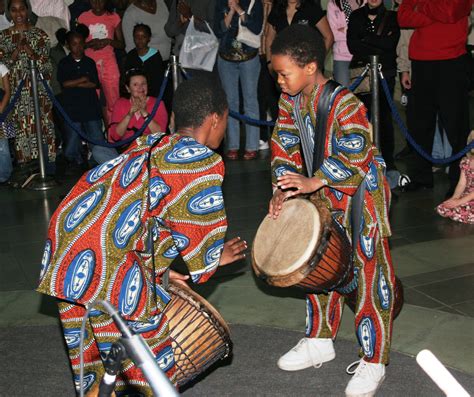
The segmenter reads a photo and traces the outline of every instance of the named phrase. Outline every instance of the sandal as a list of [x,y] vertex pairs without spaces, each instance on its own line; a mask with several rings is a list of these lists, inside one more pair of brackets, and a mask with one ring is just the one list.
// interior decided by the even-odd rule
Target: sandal
[[237,160],[238,158],[238,150],[232,149],[234,150],[229,150],[226,155],[226,158],[230,160]]
[[253,160],[257,158],[257,151],[245,151],[243,158],[245,160]]

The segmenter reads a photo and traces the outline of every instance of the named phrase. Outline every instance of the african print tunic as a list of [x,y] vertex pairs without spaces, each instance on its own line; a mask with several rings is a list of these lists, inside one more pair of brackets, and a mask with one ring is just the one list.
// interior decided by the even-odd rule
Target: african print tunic
[[[366,176],[367,186],[364,198],[363,234],[368,234],[375,226],[379,226],[382,237],[390,236],[390,228],[388,218],[388,207],[390,192],[383,173],[385,164],[377,149],[373,146],[369,132],[369,125],[364,106],[348,89],[342,89],[336,96],[328,118],[324,160],[320,168],[313,174],[326,184],[318,193],[321,199],[334,214],[337,221],[350,230],[350,222],[351,198],[355,193],[362,181]],[[302,137],[298,128],[297,119],[303,119],[306,127],[314,136],[317,108],[323,86],[316,85],[306,107],[299,110],[294,106],[297,98],[282,94],[279,103],[279,116],[272,137],[272,183],[276,189],[277,178],[287,170],[303,174],[307,174],[302,147]],[[296,115],[297,110],[301,112],[301,118]]]
[[[22,164],[38,157],[38,149],[34,113],[34,107],[32,89],[32,84],[30,76],[30,56],[24,51],[20,52],[17,60],[12,60],[11,55],[17,47],[16,41],[20,32],[12,28],[0,31],[0,49],[4,54],[2,60],[10,71],[10,82],[12,98],[23,77],[28,77],[22,90],[18,102],[12,112],[11,119],[16,130],[15,145],[15,155],[18,162]],[[48,35],[39,28],[33,27],[23,33],[28,43],[38,57],[36,64],[37,69],[49,83],[52,71],[52,67],[49,56],[50,47]],[[52,104],[47,95],[42,84],[38,81],[38,90],[43,141],[47,145],[49,161],[54,162],[56,154],[54,125],[52,119]]]
[[[131,148],[116,158],[93,169],[83,175],[52,216],[43,258],[38,291],[68,301],[84,305],[98,299],[109,300],[126,319],[144,321],[162,311],[169,300],[168,294],[160,286],[160,276],[180,254],[187,265],[193,281],[197,283],[206,281],[218,267],[227,225],[221,186],[224,173],[224,165],[220,156],[191,138],[176,134],[165,136],[159,144],[151,149],[151,144],[159,138],[158,133],[139,138]],[[149,159],[151,172],[147,173]],[[151,261],[154,250],[155,264]]]

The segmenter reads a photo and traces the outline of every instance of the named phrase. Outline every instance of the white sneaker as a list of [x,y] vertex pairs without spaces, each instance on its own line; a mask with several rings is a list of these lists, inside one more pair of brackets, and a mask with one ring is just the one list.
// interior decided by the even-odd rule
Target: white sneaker
[[299,341],[297,345],[279,359],[277,364],[280,369],[287,371],[293,371],[300,370],[311,367],[319,368],[325,362],[332,361],[335,357],[335,353],[332,340],[328,338],[304,338]]
[[[370,397],[375,396],[375,393],[385,377],[385,364],[373,363],[368,363],[362,359],[349,365],[346,370],[347,373],[353,376],[349,382],[345,390],[346,397]],[[349,370],[356,364],[359,364],[355,370]]]
[[259,150],[265,150],[269,149],[269,145],[268,141],[259,140]]

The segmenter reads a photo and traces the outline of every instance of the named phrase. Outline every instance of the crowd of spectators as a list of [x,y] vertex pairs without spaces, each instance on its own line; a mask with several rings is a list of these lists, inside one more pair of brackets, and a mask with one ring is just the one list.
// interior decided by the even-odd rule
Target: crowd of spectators
[[[54,174],[57,153],[70,165],[81,169],[105,161],[122,150],[102,147],[98,142],[116,142],[133,135],[147,119],[158,94],[172,53],[178,56],[191,16],[204,31],[207,22],[220,43],[213,72],[191,70],[190,74],[204,73],[222,83],[231,109],[254,119],[275,119],[279,89],[271,64],[271,45],[276,35],[289,24],[311,25],[321,34],[328,52],[332,52],[333,66],[326,68],[341,85],[350,86],[351,70],[367,63],[369,55],[378,55],[386,82],[393,98],[397,75],[405,92],[409,93],[407,116],[409,130],[424,149],[431,154],[436,131],[442,128],[446,142],[455,153],[462,148],[469,133],[468,93],[469,87],[469,64],[473,58],[468,43],[468,23],[473,0],[434,1],[404,0],[327,0],[322,8],[319,0],[55,0],[67,5],[69,19],[57,30],[57,21],[43,30],[39,28],[55,18],[45,19],[34,14],[30,2],[25,0],[0,1],[0,70],[3,96],[0,100],[0,111],[5,110],[11,97],[28,71],[32,58],[73,122],[73,127],[64,122],[43,89],[39,89],[43,140],[39,148],[36,139],[31,80],[26,79],[14,109],[0,127],[0,182],[8,183],[13,165],[21,168],[37,158],[39,149],[44,150],[47,158],[47,173]],[[245,149],[241,150],[241,122],[229,117],[224,155],[229,159],[255,159],[259,150],[268,148],[268,129],[245,123]],[[388,99],[380,95],[381,148],[388,169],[396,169],[394,151],[394,130]],[[167,130],[173,90],[169,83],[160,107],[144,133]],[[410,174],[415,188],[432,186],[431,164],[420,157]],[[259,48],[242,43],[237,37],[241,25],[262,38]],[[449,170],[452,191],[459,177],[459,166],[455,163]],[[87,146],[76,130],[81,130],[95,143]],[[370,110],[371,95],[357,94]]]

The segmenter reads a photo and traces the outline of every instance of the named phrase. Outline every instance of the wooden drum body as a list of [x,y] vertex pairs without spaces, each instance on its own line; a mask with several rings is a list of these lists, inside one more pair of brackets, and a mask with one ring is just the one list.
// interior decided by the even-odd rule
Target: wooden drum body
[[164,312],[169,320],[170,336],[177,370],[176,379],[178,386],[182,386],[203,372],[216,361],[226,358],[232,352],[232,343],[230,337],[230,331],[225,321],[214,307],[202,297],[189,288],[183,287],[170,281],[169,290],[172,297]]
[[298,286],[312,293],[326,292],[346,283],[352,274],[351,263],[351,246],[343,228],[334,221],[329,211],[324,206],[315,204],[306,199],[297,198],[285,202],[278,219],[265,218],[258,229],[252,248],[252,265],[257,276],[265,280],[268,284],[280,287]]

